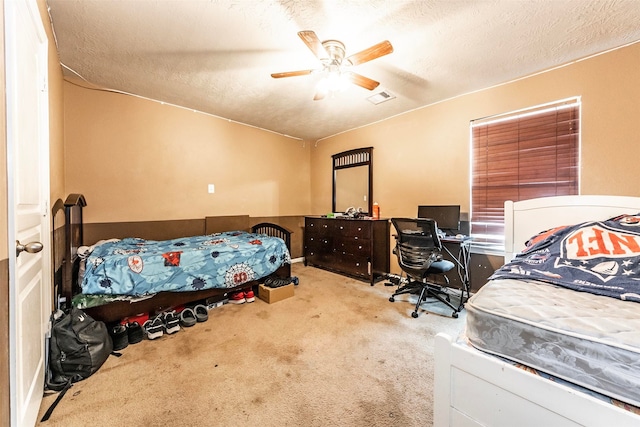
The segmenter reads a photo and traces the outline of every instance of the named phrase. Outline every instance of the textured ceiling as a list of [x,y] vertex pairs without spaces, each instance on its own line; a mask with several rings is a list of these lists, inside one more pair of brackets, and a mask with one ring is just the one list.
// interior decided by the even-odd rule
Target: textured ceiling
[[[48,0],[54,32],[65,76],[88,87],[120,91],[208,113],[212,115],[308,141],[314,141],[472,91],[486,88],[640,40],[640,0],[183,0]],[[388,39],[394,47],[393,53],[354,67],[353,71],[381,83],[373,92],[354,85],[319,102],[313,99],[321,73],[273,80],[270,73],[317,68],[321,64],[297,35],[300,30],[313,30],[321,40],[336,39],[344,42],[348,56]],[[375,105],[366,98],[384,90],[397,98]]]

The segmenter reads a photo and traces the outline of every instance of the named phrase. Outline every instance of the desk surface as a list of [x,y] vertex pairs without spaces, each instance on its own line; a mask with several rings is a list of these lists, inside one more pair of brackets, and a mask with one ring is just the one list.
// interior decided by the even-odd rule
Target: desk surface
[[473,239],[469,236],[458,237],[454,236],[445,236],[440,239],[442,242],[457,243],[469,242]]

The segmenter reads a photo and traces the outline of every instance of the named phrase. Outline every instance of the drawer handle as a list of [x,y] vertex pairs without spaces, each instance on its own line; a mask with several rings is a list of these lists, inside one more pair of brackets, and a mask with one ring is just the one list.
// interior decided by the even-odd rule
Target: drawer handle
[[359,226],[358,231],[362,231],[362,228],[360,227]]
[[357,240],[358,240],[358,236],[355,236],[354,239]]

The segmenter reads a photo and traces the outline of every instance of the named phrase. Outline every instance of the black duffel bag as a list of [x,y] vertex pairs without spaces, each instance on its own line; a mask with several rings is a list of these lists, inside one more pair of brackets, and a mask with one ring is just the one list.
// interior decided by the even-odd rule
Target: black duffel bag
[[80,309],[72,308],[67,314],[59,310],[52,314],[51,319],[52,326],[49,345],[45,384],[45,390],[57,391],[61,393],[41,420],[46,421],[57,404],[74,382],[80,381],[87,378],[97,371],[112,353],[113,349],[112,339],[104,322],[95,320]]

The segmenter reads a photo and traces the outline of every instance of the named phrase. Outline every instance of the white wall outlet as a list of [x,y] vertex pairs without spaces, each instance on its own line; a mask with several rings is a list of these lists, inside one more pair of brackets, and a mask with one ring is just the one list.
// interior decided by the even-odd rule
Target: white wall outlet
[[215,193],[215,185],[213,184],[208,184],[208,193],[211,194]]

